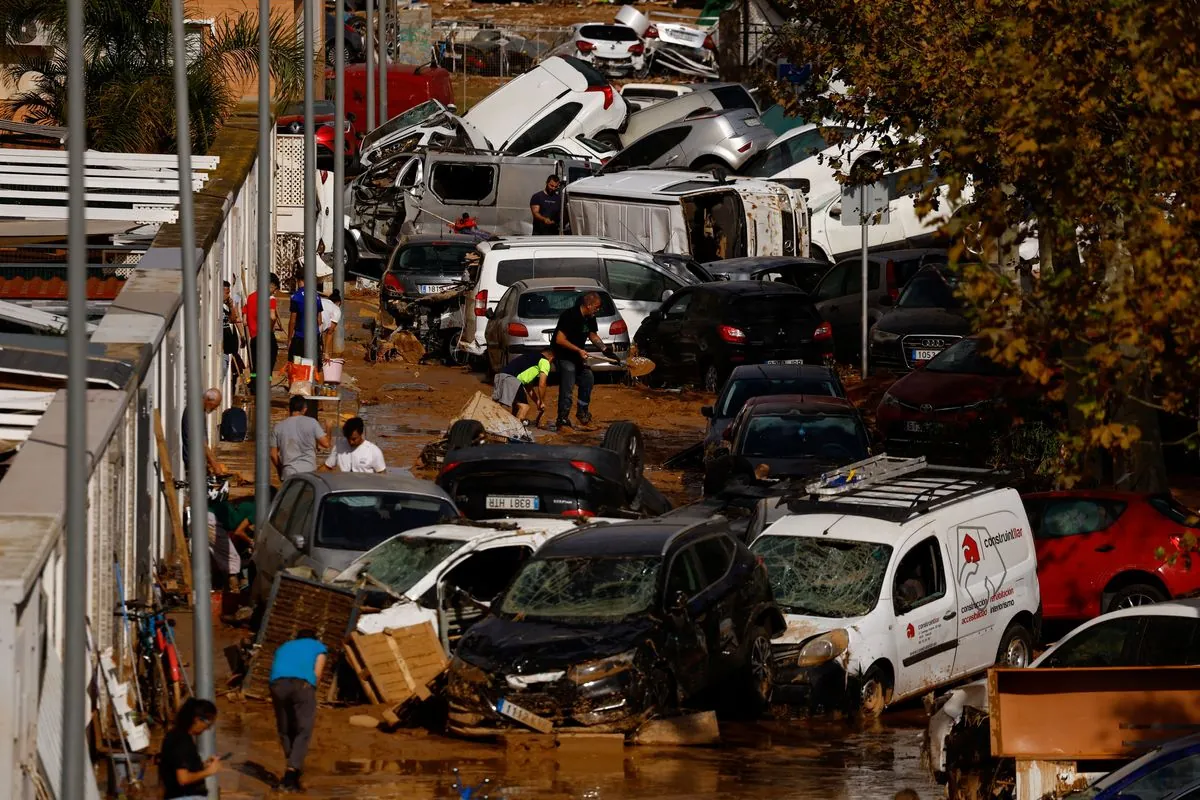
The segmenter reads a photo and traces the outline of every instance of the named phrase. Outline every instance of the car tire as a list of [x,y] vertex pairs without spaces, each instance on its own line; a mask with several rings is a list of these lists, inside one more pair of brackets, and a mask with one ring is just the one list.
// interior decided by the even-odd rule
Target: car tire
[[460,419],[451,425],[447,435],[447,451],[478,445],[484,434],[483,425],[478,420],[470,419]]
[[862,716],[873,719],[881,716],[891,698],[893,688],[885,670],[877,666],[872,666],[866,673],[861,684],[858,710]]
[[1023,668],[1029,666],[1033,658],[1033,637],[1027,628],[1019,623],[1013,622],[1006,629],[998,649],[995,662],[997,667],[1006,667]]
[[1105,613],[1117,610],[1162,602],[1168,599],[1160,589],[1150,584],[1130,584],[1122,588],[1108,597],[1104,609]]
[[715,395],[720,389],[723,383],[723,379],[720,370],[715,362],[710,362],[706,364],[701,372],[701,386],[706,393]]
[[612,423],[606,431],[601,443],[601,447],[616,453],[620,456],[622,469],[622,483],[628,498],[632,499],[637,493],[641,484],[644,469],[643,440],[640,430],[636,424],[628,421]]
[[706,172],[712,175],[719,180],[724,180],[732,174],[733,170],[724,162],[718,159],[702,159],[693,165],[694,171]]
[[774,665],[771,652],[770,633],[761,623],[756,623],[751,629],[746,639],[746,663],[744,668],[743,687],[745,699],[745,710],[756,716],[769,708],[773,690],[774,678]]
[[594,140],[606,145],[611,149],[619,152],[622,148],[622,144],[618,134],[612,131],[603,131],[595,135]]

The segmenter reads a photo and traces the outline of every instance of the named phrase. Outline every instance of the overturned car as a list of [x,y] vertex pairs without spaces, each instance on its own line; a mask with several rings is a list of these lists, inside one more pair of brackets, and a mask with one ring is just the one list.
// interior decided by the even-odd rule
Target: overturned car
[[592,525],[551,538],[520,570],[509,587],[491,606],[492,615],[471,628],[459,643],[448,675],[449,731],[468,737],[489,737],[515,721],[540,730],[575,726],[630,734],[649,718],[668,716],[697,695],[717,689],[736,696],[742,709],[761,709],[769,702],[772,685],[771,638],[784,630],[785,622],[773,599],[764,566],[743,546],[730,536],[722,519],[691,524],[660,520]]

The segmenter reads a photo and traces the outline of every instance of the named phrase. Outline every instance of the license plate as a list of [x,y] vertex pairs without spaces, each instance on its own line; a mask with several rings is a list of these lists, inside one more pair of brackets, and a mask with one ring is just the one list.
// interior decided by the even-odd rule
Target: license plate
[[431,294],[443,291],[446,287],[442,285],[429,285],[418,285],[418,291],[422,294]]
[[775,359],[773,360],[768,360],[765,364],[772,365],[801,365],[804,363],[803,359]]
[[536,496],[497,496],[491,495],[486,498],[485,505],[486,509],[491,510],[534,511],[539,510],[541,500]]
[[499,699],[496,705],[497,712],[542,733],[552,733],[554,725],[551,721],[518,706],[504,699]]
[[927,361],[937,356],[940,352],[940,350],[932,349],[916,349],[911,351],[911,361],[918,362]]
[[910,420],[904,422],[904,427],[906,431],[916,433],[926,433],[934,431],[937,427],[937,423]]

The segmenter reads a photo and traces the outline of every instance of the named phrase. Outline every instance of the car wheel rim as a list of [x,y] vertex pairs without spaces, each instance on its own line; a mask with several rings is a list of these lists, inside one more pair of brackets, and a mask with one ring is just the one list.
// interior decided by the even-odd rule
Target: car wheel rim
[[1143,593],[1134,593],[1126,596],[1118,603],[1113,606],[1117,609],[1132,608],[1156,603],[1155,598]]
[[1029,664],[1029,655],[1028,648],[1025,642],[1018,638],[1014,638],[1009,642],[1005,652],[1004,663],[1010,667],[1023,668]]
[[861,698],[861,709],[863,713],[869,716],[878,716],[882,711],[883,706],[884,690],[883,686],[876,678],[870,678],[863,684]]
[[762,700],[766,701],[770,699],[772,687],[772,668],[770,646],[769,641],[762,637],[758,637],[753,642],[750,655],[750,667],[756,693]]
[[636,438],[631,438],[628,446],[626,464],[627,473],[626,477],[628,485],[632,485],[637,481],[638,475],[638,468],[640,457],[640,451],[638,442]]
[[715,366],[710,366],[706,368],[704,380],[705,388],[706,392],[711,393],[715,393],[717,389],[717,370]]

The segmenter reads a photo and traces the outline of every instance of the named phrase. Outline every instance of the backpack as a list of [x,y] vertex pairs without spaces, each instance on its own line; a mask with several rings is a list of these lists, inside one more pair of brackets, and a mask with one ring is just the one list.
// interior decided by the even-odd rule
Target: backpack
[[245,441],[247,437],[248,425],[247,415],[244,409],[232,407],[222,413],[219,432],[221,441],[240,442]]

